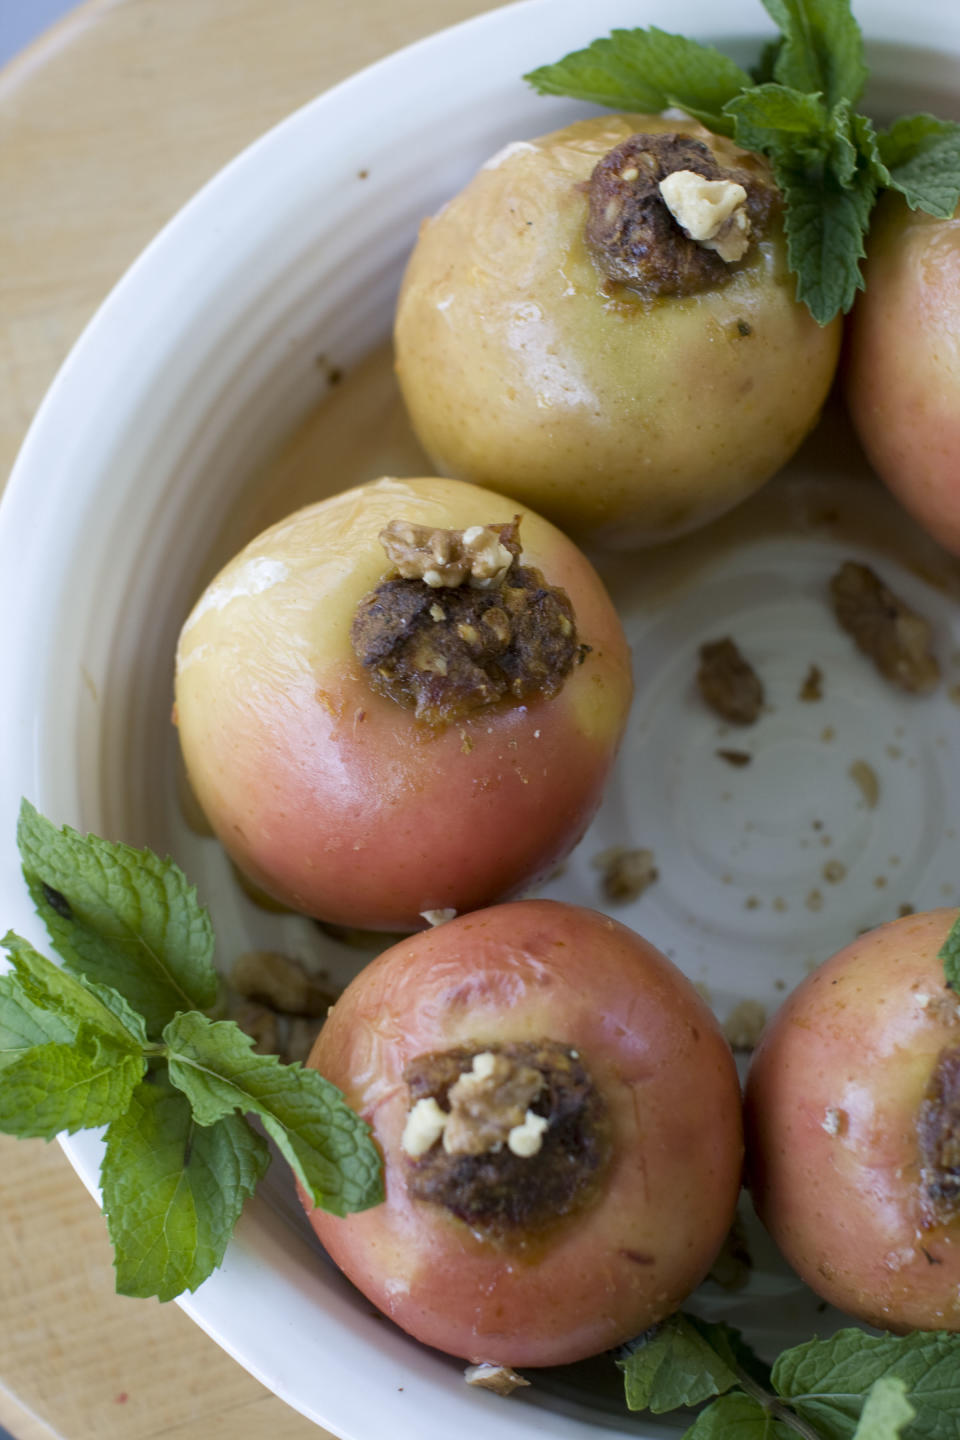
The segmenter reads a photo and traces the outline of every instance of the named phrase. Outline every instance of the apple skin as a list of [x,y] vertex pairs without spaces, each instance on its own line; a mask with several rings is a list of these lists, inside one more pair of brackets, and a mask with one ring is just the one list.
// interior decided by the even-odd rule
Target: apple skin
[[839,318],[821,328],[797,299],[778,219],[725,283],[699,293],[646,300],[607,279],[592,259],[583,237],[588,209],[587,186],[597,161],[634,133],[680,132],[709,144],[720,162],[770,174],[767,162],[698,126],[645,115],[601,115],[499,152],[438,214],[424,221],[403,282],[395,322],[397,372],[412,424],[438,471],[517,496],[577,538],[621,550],[655,544],[700,527],[750,495],[787,462],[818,418],[836,369],[842,332]]
[[[421,911],[448,908],[463,912],[512,896],[549,873],[583,835],[599,803],[625,723],[632,694],[630,655],[616,611],[590,563],[560,531],[514,502],[455,480],[385,478],[305,508],[252,541],[207,588],[184,627],[178,647],[175,714],[188,775],[200,806],[232,859],[254,885],[288,907],[340,925],[399,932],[423,928]],[[391,570],[377,535],[392,518],[455,529],[510,520],[521,511],[522,562],[537,567],[572,599],[579,639],[591,648],[552,699],[496,706],[438,730],[416,722],[411,712],[373,691],[350,643],[350,625],[359,600]]]
[[[568,1363],[617,1345],[674,1311],[707,1272],[731,1224],[739,1191],[742,1157],[740,1093],[733,1057],[713,1015],[681,972],[647,941],[600,913],[549,901],[522,901],[465,916],[397,944],[362,971],[333,1008],[308,1062],[342,1089],[349,1103],[368,1120],[385,1160],[386,1202],[345,1219],[310,1210],[312,1224],[332,1258],[371,1301],[416,1339],[466,1359],[532,1367]],[[612,1124],[612,1156],[596,1200],[542,1234],[517,1245],[485,1241],[443,1207],[411,1198],[405,1180],[407,1160],[400,1146],[409,1100],[403,1069],[417,1056],[458,1045],[546,1039],[575,1046],[607,1105]]]
[[956,910],[941,909],[897,920],[861,936],[815,971],[785,1002],[769,1024],[754,1055],[747,1080],[745,1107],[748,1182],[760,1217],[791,1266],[820,1296],[862,1322],[898,1332],[915,1329],[960,1330],[960,1219],[932,1225],[921,1187],[916,1117],[940,1054],[960,1046],[960,998],[946,988],[939,950],[957,916]]
[[866,287],[853,310],[843,371],[846,400],[854,425],[871,464],[904,508],[945,548],[960,556],[960,212],[946,221],[909,209],[900,197],[889,192],[881,201],[872,224],[864,273]]

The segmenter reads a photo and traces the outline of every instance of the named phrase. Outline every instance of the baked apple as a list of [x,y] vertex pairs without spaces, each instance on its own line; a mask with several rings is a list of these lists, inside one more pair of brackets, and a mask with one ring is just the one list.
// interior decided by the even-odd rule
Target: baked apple
[[871,463],[899,501],[941,545],[960,555],[960,212],[947,221],[909,210],[904,200],[890,191],[880,202],[871,225],[864,276],[867,288],[857,301],[850,323],[849,353],[844,367],[846,399],[857,433]]
[[639,115],[602,115],[500,152],[437,216],[425,221],[405,275],[396,317],[397,372],[413,425],[440,472],[492,487],[534,506],[572,535],[623,548],[663,540],[700,526],[749,495],[785,463],[814,424],[835,372],[841,321],[820,328],[796,297],[780,219],[780,199],[767,161],[698,126]]
[[175,714],[189,778],[204,813],[237,866],[254,886],[291,908],[343,926],[398,931],[422,928],[424,911],[474,909],[515,893],[552,869],[582,835],[600,799],[632,697],[629,653],[612,603],[588,561],[556,528],[509,500],[456,481],[382,479],[303,509],[250,543],[206,589],[183,628],[177,655]]
[[859,1320],[889,1330],[960,1330],[960,996],[946,986],[940,949],[958,914],[944,909],[900,919],[861,936],[812,974],[787,1000],[766,1030],[752,1060],[746,1089],[747,1175],[759,1215],[791,1265],[818,1294]]
[[331,1011],[308,1061],[343,1091],[349,1104],[368,1120],[385,1159],[386,1202],[340,1221],[316,1209],[309,1213],[315,1230],[338,1266],[379,1308],[421,1341],[477,1363],[532,1366],[567,1363],[617,1345],[674,1311],[704,1276],[728,1232],[739,1191],[742,1155],[740,1093],[733,1057],[708,1007],[674,965],[642,938],[602,914],[549,901],[523,901],[465,916],[397,944],[360,973]]

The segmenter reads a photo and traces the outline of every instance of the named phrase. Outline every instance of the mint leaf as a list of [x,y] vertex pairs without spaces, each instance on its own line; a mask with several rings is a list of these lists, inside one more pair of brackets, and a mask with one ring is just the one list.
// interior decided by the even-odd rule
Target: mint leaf
[[651,27],[613,31],[609,38],[597,40],[583,50],[571,53],[555,64],[540,67],[524,77],[540,93],[566,96],[624,110],[655,114],[671,106],[679,107],[718,133],[732,135],[731,122],[723,116],[724,105],[752,82],[748,74],[727,56],[715,48]]
[[892,1378],[902,1380],[910,1403],[916,1414],[908,1432],[912,1440],[957,1440],[960,1435],[960,1334],[937,1332],[915,1332],[902,1338],[890,1335],[871,1336],[857,1329],[844,1329],[826,1341],[814,1340],[782,1353],[773,1367],[772,1382],[778,1393],[827,1440],[849,1440],[854,1434],[868,1393],[879,1379]]
[[950,121],[941,121],[928,113],[902,117],[876,137],[879,154],[889,173],[888,185],[902,193],[911,209],[920,209],[941,219],[952,218],[960,201],[960,125]]
[[682,1440],[793,1440],[794,1431],[774,1418],[758,1400],[739,1392],[733,1392],[718,1399],[699,1415],[692,1427],[685,1431]]
[[852,1440],[898,1440],[907,1424],[914,1419],[916,1413],[906,1398],[906,1385],[902,1379],[887,1376],[879,1378],[870,1389]]
[[839,312],[848,313],[863,282],[859,264],[865,253],[863,242],[878,187],[868,163],[861,158],[851,184],[844,186],[826,166],[806,164],[802,156],[789,152],[774,155],[774,172],[786,202],[784,222],[790,268],[797,274],[797,294],[820,325],[828,324]]
[[3,993],[9,996],[22,1015],[30,1011],[34,1024],[43,1029],[43,1039],[65,1040],[76,1035],[81,1025],[122,1048],[139,1051],[145,1039],[142,1019],[132,1011],[121,996],[105,987],[89,983],[82,977],[74,977],[38,952],[26,941],[11,931],[0,941],[12,963],[12,970],[3,977]]
[[959,914],[938,954],[938,958],[942,959],[944,963],[945,981],[947,986],[954,991],[960,993],[960,916]]
[[219,1265],[243,1205],[270,1164],[268,1144],[240,1117],[230,1114],[205,1129],[195,1122],[187,1098],[160,1078],[140,1084],[133,1094],[128,1112],[109,1126],[101,1172],[104,1208],[115,1257],[117,1291],[121,1294],[169,1300],[186,1290],[193,1291]]
[[216,998],[217,978],[212,965],[213,939],[209,918],[178,866],[151,853],[54,826],[24,800],[18,826],[18,840],[25,879],[54,945],[68,967],[116,990],[144,1017],[149,1035],[154,1039],[177,1011],[210,1007]]
[[744,148],[769,153],[782,145],[784,135],[807,148],[815,148],[828,131],[828,114],[820,98],[814,94],[808,94],[777,84],[765,84],[746,91],[727,102],[724,112],[734,120],[734,139]]
[[383,1198],[380,1156],[370,1136],[369,1127],[347,1106],[340,1092],[317,1072],[296,1064],[283,1066],[276,1057],[256,1055],[252,1050],[252,1039],[231,1022],[215,1022],[195,1013],[179,1015],[165,1028],[170,1080],[187,1095],[197,1122],[206,1126],[235,1111],[257,1114],[315,1204],[339,1216],[378,1204]]
[[774,67],[775,78],[782,84],[804,92],[817,92],[823,95],[829,109],[844,99],[856,104],[863,92],[867,75],[861,31],[851,11],[849,0],[762,0],[765,9],[781,30],[784,40]]
[[642,1337],[638,1346],[626,1359],[618,1362],[624,1374],[626,1402],[629,1409],[662,1413],[684,1406],[691,1406],[724,1392],[737,1383],[737,1374],[685,1315],[675,1314]]
[[33,1046],[4,1065],[0,1077],[0,1131],[24,1138],[50,1139],[62,1131],[73,1132],[107,1123],[124,1113],[147,1065],[142,1053],[124,1049],[81,1025],[75,1037],[66,1043],[56,1042]]

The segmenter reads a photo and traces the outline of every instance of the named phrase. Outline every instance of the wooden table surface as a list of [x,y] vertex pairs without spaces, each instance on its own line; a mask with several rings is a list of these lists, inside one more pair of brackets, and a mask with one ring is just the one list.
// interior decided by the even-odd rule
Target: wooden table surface
[[[106,293],[163,223],[235,153],[290,111],[362,66],[425,34],[493,7],[489,0],[91,0],[0,74],[0,481],[6,479],[29,422],[64,356]],[[0,1137],[0,1421],[20,1440],[260,1440],[323,1440],[324,1433],[275,1398],[214,1345],[175,1305],[121,1298],[114,1293],[111,1253],[100,1214],[56,1145]]]

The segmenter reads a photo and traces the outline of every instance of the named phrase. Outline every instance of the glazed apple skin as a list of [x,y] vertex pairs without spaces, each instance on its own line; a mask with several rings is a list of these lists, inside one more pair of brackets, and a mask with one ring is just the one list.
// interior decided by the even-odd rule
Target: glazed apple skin
[[640,115],[605,115],[512,147],[493,158],[439,214],[424,222],[404,279],[395,324],[398,377],[415,430],[439,471],[510,493],[549,517],[574,537],[620,548],[656,543],[700,526],[748,496],[786,462],[816,420],[837,365],[840,320],[821,329],[797,300],[778,221],[725,285],[690,296],[646,301],[606,281],[582,241],[588,203],[585,185],[600,158],[633,133],[678,131],[709,142],[721,162],[762,167],[765,163],[699,127]]
[[874,468],[900,502],[942,546],[960,555],[960,212],[947,221],[909,210],[902,198],[889,193],[882,199],[872,224],[864,275],[867,288],[857,301],[850,325],[849,351],[844,364],[845,392],[849,410],[862,444]]
[[[692,986],[660,952],[625,927],[598,913],[549,901],[524,901],[468,915],[396,945],[361,973],[331,1011],[308,1062],[341,1088],[349,1101],[370,1123],[385,1160],[386,1203],[342,1220],[315,1209],[309,1217],[330,1255],[370,1300],[416,1338],[468,1360],[534,1366],[568,1363],[616,1345],[673,1311],[704,1276],[728,1231],[739,1191],[742,1156],[740,1092],[732,1055],[711,1013]],[[536,1041],[546,1037],[575,1046],[608,1105],[613,1127],[613,1154],[598,1200],[522,1250],[481,1240],[442,1207],[410,1198],[400,1145],[409,1099],[401,1074],[415,1056],[463,1043]]]
[[516,503],[457,481],[382,479],[304,509],[254,540],[210,585],[184,626],[178,649],[175,711],[186,768],[200,805],[230,856],[254,885],[293,909],[342,925],[400,931],[422,928],[421,911],[448,907],[463,912],[512,895],[553,868],[584,832],[600,800],[633,694],[629,652],[614,608],[589,562],[558,530],[527,510],[520,524],[523,558],[571,596],[580,639],[591,648],[553,699],[486,710],[437,731],[415,722],[411,712],[373,692],[350,644],[350,626],[357,604],[391,569],[377,536],[392,518],[451,528],[512,520]]
[[947,989],[938,952],[958,913],[942,909],[898,920],[862,936],[819,968],[790,996],[768,1026],[754,1055],[746,1085],[747,1178],[760,1217],[790,1264],[817,1293],[853,1317],[887,1330],[937,1329],[960,1330],[960,1221],[928,1226],[920,1186],[916,1116],[940,1053],[960,1045],[960,999]]

